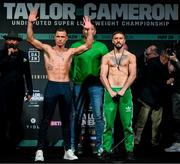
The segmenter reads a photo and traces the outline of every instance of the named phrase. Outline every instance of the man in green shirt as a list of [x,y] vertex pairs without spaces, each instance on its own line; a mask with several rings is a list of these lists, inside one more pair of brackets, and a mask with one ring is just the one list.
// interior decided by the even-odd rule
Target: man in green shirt
[[[95,122],[96,142],[96,148],[99,155],[102,151],[102,136],[104,128],[104,124],[102,107],[103,95],[103,88],[99,78],[101,61],[102,56],[106,54],[108,52],[108,48],[107,47],[104,43],[94,40],[92,47],[92,48],[84,52],[78,56],[74,57],[71,69],[71,77],[74,84],[74,96],[75,108],[73,125],[72,129],[75,133],[74,137],[72,134],[72,146],[76,151],[77,149],[77,145],[79,141],[80,132],[81,132],[79,127],[81,126],[83,112],[87,98],[88,96],[92,107],[92,110]],[[83,34],[84,38],[80,41],[75,42],[72,46],[72,48],[78,47],[84,43],[87,37],[87,30],[83,28]],[[96,30],[95,26],[92,26],[92,30],[94,31],[94,35],[96,34]]]

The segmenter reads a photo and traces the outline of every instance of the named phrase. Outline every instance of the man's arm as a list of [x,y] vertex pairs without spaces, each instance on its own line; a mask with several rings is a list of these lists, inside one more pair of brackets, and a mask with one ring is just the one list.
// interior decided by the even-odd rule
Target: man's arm
[[94,42],[93,32],[91,28],[92,28],[92,25],[90,20],[88,16],[84,16],[86,17],[83,17],[83,27],[87,30],[87,34],[88,34],[86,39],[85,40],[85,44],[82,45],[76,48],[70,48],[69,50],[73,51],[72,52],[71,54],[73,55],[80,54],[85,51],[91,48],[92,46],[93,40]]
[[38,40],[34,38],[33,25],[34,22],[38,19],[37,15],[37,11],[33,10],[34,11],[31,11],[29,16],[28,19],[27,34],[27,41],[32,44],[32,45],[38,49],[43,50],[45,49],[45,47],[43,43]]
[[116,96],[117,93],[112,90],[108,80],[107,78],[109,70],[108,59],[107,60],[107,55],[106,55],[102,57],[101,69],[100,74],[100,79],[102,83],[111,96],[112,97]]
[[136,78],[136,74],[137,70],[136,65],[136,56],[132,54],[131,54],[130,58],[129,67],[128,66],[129,71],[129,75],[127,81],[126,81],[124,86],[123,87],[118,93],[120,96],[123,96],[126,90],[129,88]]

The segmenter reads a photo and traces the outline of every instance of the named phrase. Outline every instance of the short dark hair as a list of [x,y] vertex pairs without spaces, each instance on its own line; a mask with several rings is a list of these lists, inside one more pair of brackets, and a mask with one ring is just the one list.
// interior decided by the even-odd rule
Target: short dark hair
[[115,36],[113,35],[120,34],[124,35],[125,38],[125,33],[121,31],[116,31],[112,34],[112,38]]
[[60,31],[58,32],[66,32],[68,35],[68,33],[66,29],[61,27],[62,28],[58,28],[56,31],[56,32]]

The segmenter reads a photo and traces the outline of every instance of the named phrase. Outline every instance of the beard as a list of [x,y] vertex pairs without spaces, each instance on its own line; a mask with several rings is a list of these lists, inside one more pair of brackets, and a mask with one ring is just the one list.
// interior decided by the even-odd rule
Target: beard
[[115,44],[114,43],[114,47],[119,50],[120,49],[124,46],[123,45],[119,43]]

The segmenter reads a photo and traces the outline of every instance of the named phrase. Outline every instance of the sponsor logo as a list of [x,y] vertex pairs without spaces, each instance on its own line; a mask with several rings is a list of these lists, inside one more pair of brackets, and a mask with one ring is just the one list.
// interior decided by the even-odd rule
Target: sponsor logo
[[51,121],[50,124],[50,126],[61,126],[62,125],[61,121]]
[[29,119],[29,123],[26,125],[26,129],[39,129],[39,125],[37,123],[36,118],[33,118],[33,117]]
[[32,62],[40,62],[40,51],[34,49],[30,49],[28,52],[29,61]]
[[132,111],[130,106],[128,106],[124,109],[126,109],[126,112],[131,112]]

